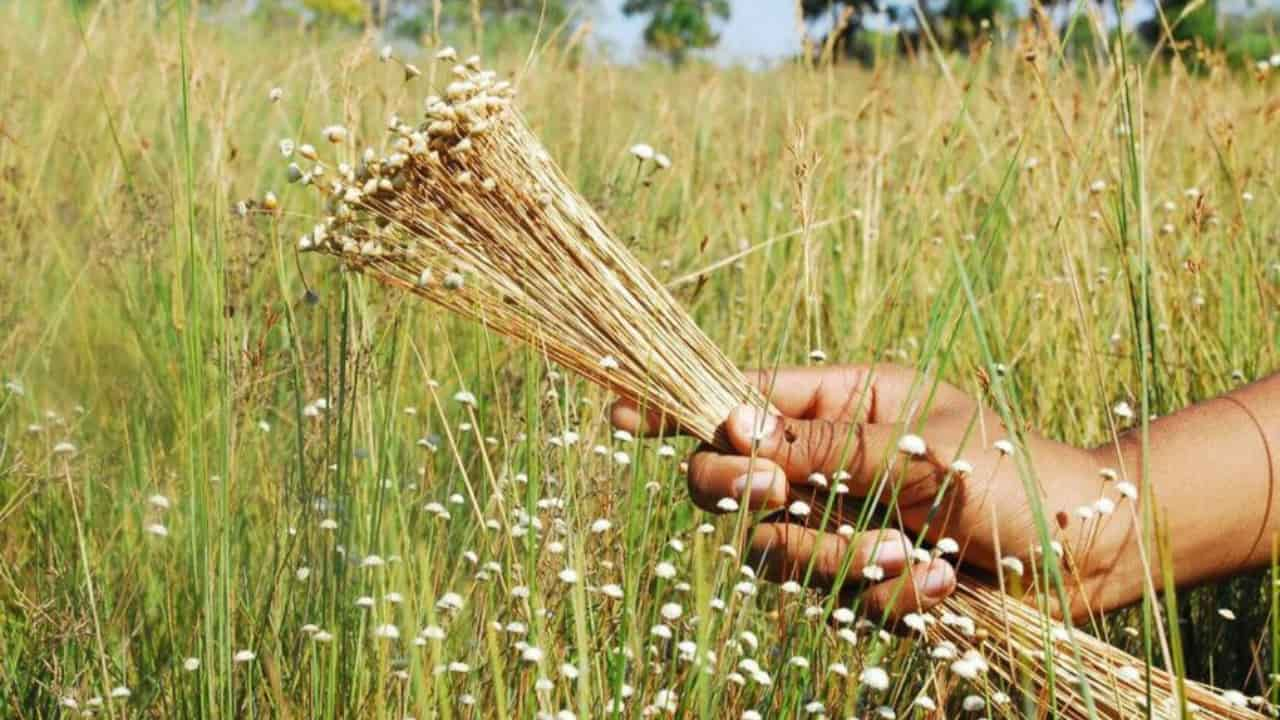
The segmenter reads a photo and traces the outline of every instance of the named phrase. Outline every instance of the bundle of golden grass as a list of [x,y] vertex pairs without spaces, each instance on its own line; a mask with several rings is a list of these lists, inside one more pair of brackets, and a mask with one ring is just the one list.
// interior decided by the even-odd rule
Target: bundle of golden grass
[[[734,407],[746,403],[764,407],[767,403],[661,285],[605,228],[596,214],[575,191],[512,105],[513,87],[480,68],[475,58],[451,68],[455,77],[441,96],[427,98],[425,122],[410,124],[393,117],[384,154],[366,150],[357,164],[319,162],[313,146],[298,146],[296,153],[314,164],[307,170],[291,164],[290,178],[316,187],[327,199],[327,216],[300,240],[300,249],[337,255],[347,266],[480,322],[492,330],[530,344],[561,365],[614,392],[659,410],[694,436],[727,449],[720,425]],[[1008,712],[1019,706],[998,688],[1012,689],[1066,717],[1088,717],[1091,704],[1102,717],[1146,716],[1148,676],[1143,664],[1108,644],[1056,622],[986,586],[965,583],[954,597],[915,624],[931,647],[929,654],[957,680],[974,684]],[[1207,717],[1255,717],[1243,695],[1186,682],[1188,704]],[[1179,715],[1176,679],[1154,668],[1150,672],[1152,713],[1161,717]],[[324,130],[327,141],[338,144],[348,141],[347,129],[336,126]],[[452,49],[436,56],[453,63]],[[1050,671],[1045,657],[1056,657]]]

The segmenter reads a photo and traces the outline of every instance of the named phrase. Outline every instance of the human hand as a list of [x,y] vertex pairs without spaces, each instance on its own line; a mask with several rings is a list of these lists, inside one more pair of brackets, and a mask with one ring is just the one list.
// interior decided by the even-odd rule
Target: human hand
[[[1040,547],[1035,522],[1007,433],[996,414],[956,388],[900,367],[881,365],[785,369],[748,375],[765,393],[776,413],[745,406],[735,409],[724,424],[733,453],[702,445],[688,461],[689,490],[696,505],[710,512],[726,512],[743,503],[753,510],[789,510],[768,517],[753,529],[748,542],[749,557],[765,577],[778,582],[808,579],[808,585],[859,597],[869,613],[886,613],[891,620],[938,604],[955,589],[957,564],[979,578],[994,578],[1005,557],[1004,574],[1019,566],[1031,569],[1033,549]],[[1041,501],[1056,538],[1073,556],[1075,579],[1086,581],[1098,573],[1083,558],[1095,537],[1071,510],[1097,500],[1102,484],[1098,454],[1028,433],[1021,448],[1034,460]],[[634,403],[619,401],[612,410],[612,422],[621,429],[650,434],[662,428],[660,416],[642,417]],[[857,515],[857,506],[846,512],[848,497],[874,500],[897,529],[868,524],[835,526]],[[1070,605],[1073,616],[1085,613],[1092,591],[1089,582],[1080,582]],[[910,535],[922,536],[936,547],[932,556],[915,551]],[[837,508],[823,524],[827,501]]]

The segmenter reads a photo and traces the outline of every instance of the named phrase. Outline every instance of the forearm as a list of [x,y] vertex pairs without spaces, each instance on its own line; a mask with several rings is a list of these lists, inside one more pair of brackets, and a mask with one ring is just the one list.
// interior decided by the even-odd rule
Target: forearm
[[[1280,446],[1280,378],[1279,374],[1152,422],[1145,462],[1141,430],[1135,429],[1120,437],[1119,447],[1108,445],[1095,450],[1100,462],[1118,469],[1122,478],[1138,488],[1138,500],[1120,505],[1091,552],[1091,595],[1095,610],[1125,606],[1142,597],[1148,575],[1157,590],[1164,586],[1159,553],[1169,552],[1176,585],[1184,587],[1264,566],[1270,562],[1272,539],[1280,529],[1280,488],[1276,487]],[[1142,533],[1143,504],[1148,498],[1162,531],[1159,544]],[[1105,492],[1116,495],[1114,487]]]

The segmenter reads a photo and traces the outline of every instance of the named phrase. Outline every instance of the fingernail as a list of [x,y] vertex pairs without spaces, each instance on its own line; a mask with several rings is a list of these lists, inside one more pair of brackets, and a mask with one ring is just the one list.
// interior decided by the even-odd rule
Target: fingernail
[[778,425],[778,419],[776,415],[765,410],[749,406],[742,406],[739,412],[740,429],[744,435],[755,441],[763,440],[773,435]]
[[889,573],[896,573],[906,566],[906,551],[901,541],[880,541],[874,549],[873,562]]
[[748,500],[753,507],[757,508],[770,504],[774,493],[773,489],[777,481],[775,475],[772,471],[761,471],[739,476],[734,483],[734,492],[739,501]]
[[954,574],[949,564],[941,560],[935,560],[930,566],[926,574],[922,588],[925,595],[935,598],[943,597],[950,593],[954,586]]

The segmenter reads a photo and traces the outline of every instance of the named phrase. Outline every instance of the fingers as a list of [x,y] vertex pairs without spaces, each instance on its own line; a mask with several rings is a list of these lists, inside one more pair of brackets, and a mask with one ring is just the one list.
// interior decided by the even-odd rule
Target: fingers
[[[908,415],[908,407],[914,403],[931,412],[957,406],[968,401],[965,395],[952,386],[924,378],[912,369],[884,364],[874,366],[858,365],[750,370],[744,372],[750,382],[761,389],[776,410],[786,416],[801,419],[822,419],[884,423],[899,421]],[[658,410],[648,406],[641,413],[641,403],[621,398],[611,407],[611,421],[617,427],[636,434],[648,435],[677,433],[681,430]]]
[[815,472],[834,479],[841,470],[849,474],[849,490],[857,495],[867,495],[881,477],[881,471],[892,463],[895,471],[891,479],[899,486],[899,503],[911,504],[932,498],[939,488],[946,469],[936,452],[926,446],[923,454],[915,448],[900,449],[901,429],[898,425],[849,423],[821,419],[797,420],[778,416],[747,406],[741,406],[733,411],[726,423],[726,435],[737,452],[771,461],[791,483],[806,483]]
[[690,458],[688,476],[690,496],[696,505],[709,512],[729,512],[744,504],[752,510],[776,509],[784,506],[789,498],[786,477],[774,463],[766,459],[720,453],[705,445]]
[[925,611],[937,605],[954,591],[956,586],[956,574],[954,569],[947,561],[936,557],[929,562],[912,565],[909,571],[900,576],[874,584],[862,592],[860,597],[867,616],[874,619],[885,617],[888,624],[895,624],[907,614]]
[[825,533],[794,524],[778,522],[761,524],[754,529],[748,545],[748,559],[764,578],[780,583],[790,580],[802,582],[808,577],[808,586],[829,590],[837,589],[842,584],[862,580],[866,571],[873,566],[879,569],[870,571],[874,577],[881,572],[886,576],[897,576],[907,567],[911,547],[906,537],[894,530],[869,531],[848,539],[836,534]]
[[906,614],[926,610],[936,605],[955,590],[956,574],[951,565],[944,560],[934,559],[926,563],[911,563],[911,544],[903,534],[891,529],[865,532],[847,539],[840,536],[785,523],[767,523],[756,527],[749,542],[748,558],[764,578],[777,582],[807,582],[808,586],[836,592],[860,582],[867,583],[858,594],[867,616],[876,619],[887,615],[890,623],[894,623]]

